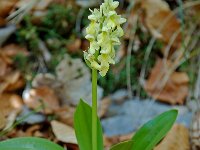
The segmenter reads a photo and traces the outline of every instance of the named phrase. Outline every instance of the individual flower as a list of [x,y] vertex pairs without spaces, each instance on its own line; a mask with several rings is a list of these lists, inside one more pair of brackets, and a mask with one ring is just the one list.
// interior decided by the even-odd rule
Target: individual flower
[[101,5],[99,11],[98,9],[90,10],[91,11],[91,15],[87,18],[91,21],[89,25],[86,29],[86,36],[85,36],[90,42],[90,46],[87,52],[84,52],[84,57],[87,63],[91,68],[96,69],[98,70],[101,76],[105,76],[108,70],[109,70],[110,64],[115,64],[114,57],[115,59],[115,45],[120,45],[120,40],[118,39],[124,35],[122,27],[121,29],[121,24],[125,23],[126,19],[121,17],[121,15],[117,15],[116,11],[114,10],[118,7],[119,3],[119,2],[111,0],[106,0]]

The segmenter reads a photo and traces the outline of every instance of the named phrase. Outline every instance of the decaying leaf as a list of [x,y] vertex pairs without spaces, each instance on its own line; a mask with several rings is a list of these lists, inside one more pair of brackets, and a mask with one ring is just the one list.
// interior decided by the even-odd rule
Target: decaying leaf
[[55,120],[53,121],[51,121],[51,123],[52,129],[55,135],[58,140],[64,142],[64,143],[68,143],[77,144],[77,140],[75,134],[75,132],[73,128],[62,123]]
[[172,74],[168,74],[170,71],[170,64],[171,64],[168,60],[166,64],[164,60],[158,59],[153,69],[152,70],[147,82],[146,81],[145,89],[149,95],[158,100],[169,103],[174,104],[178,103],[179,104],[183,104],[186,97],[187,97],[188,93],[188,88],[189,78],[186,73],[182,72],[173,72]]
[[171,129],[167,135],[159,145],[154,148],[154,150],[190,150],[189,137],[189,133],[187,128],[182,125],[178,124],[175,124],[172,129]]
[[52,112],[59,108],[59,101],[56,95],[55,94],[54,90],[50,89],[52,88],[47,87],[43,86],[45,87],[39,87],[35,89],[31,89],[28,94],[28,95],[24,100],[25,103],[29,108],[36,109],[40,107],[44,108],[44,112],[47,113],[54,113]]

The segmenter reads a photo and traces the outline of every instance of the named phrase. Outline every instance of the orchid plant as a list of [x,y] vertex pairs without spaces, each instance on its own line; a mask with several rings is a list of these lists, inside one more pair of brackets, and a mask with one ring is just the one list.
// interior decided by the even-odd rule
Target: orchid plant
[[[102,130],[100,122],[97,113],[97,71],[103,78],[108,71],[111,64],[115,64],[115,46],[120,44],[120,37],[122,37],[124,33],[121,25],[126,22],[126,19],[117,14],[118,13],[114,10],[118,7],[119,3],[118,1],[109,0],[105,0],[102,4],[99,9],[90,10],[92,14],[88,16],[90,23],[86,30],[86,39],[90,41],[90,46],[88,50],[84,52],[84,57],[87,65],[91,68],[92,72],[92,108],[82,100],[80,102],[75,113],[74,120],[75,129],[77,138],[79,145],[80,150],[104,150],[103,141]],[[116,145],[111,148],[111,150],[150,150],[162,139],[173,124],[176,118],[177,114],[177,110],[171,110],[160,115],[155,118],[143,126],[135,135],[130,141],[123,142]],[[169,120],[164,120],[168,118]],[[164,122],[168,121],[168,123]]]
[[[102,4],[99,9],[90,10],[92,14],[87,18],[91,21],[89,25],[86,29],[86,39],[88,39],[90,43],[90,46],[87,52],[84,52],[84,57],[86,62],[92,71],[92,107],[86,103],[82,99],[77,107],[74,117],[74,126],[78,143],[80,150],[104,150],[103,139],[103,134],[101,124],[97,114],[97,79],[98,71],[101,76],[105,76],[111,64],[115,64],[114,57],[115,59],[115,46],[120,44],[119,38],[123,36],[123,30],[121,27],[122,24],[126,22],[126,19],[117,14],[115,10],[118,6],[119,2],[111,0],[105,0]],[[177,115],[177,110],[169,110],[156,117],[145,124],[136,132],[132,139],[118,144],[111,147],[111,150],[152,150],[155,145],[165,136],[172,126],[176,119]],[[47,140],[39,138],[29,137],[25,137],[23,138],[16,138],[0,142],[0,150],[64,150],[62,147]]]

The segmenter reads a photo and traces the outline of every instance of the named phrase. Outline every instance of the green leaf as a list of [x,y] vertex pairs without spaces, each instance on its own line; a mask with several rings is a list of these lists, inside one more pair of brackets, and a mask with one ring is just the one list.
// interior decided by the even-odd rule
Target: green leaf
[[[29,148],[16,148],[16,147],[7,147],[5,146],[6,147],[2,146],[2,147],[0,147],[0,150],[34,150]],[[35,149],[34,149],[35,150]]]
[[171,128],[173,125],[175,121],[178,114],[178,111],[176,110],[169,110],[171,111],[167,111],[159,115],[142,126],[136,133],[133,137],[132,139],[134,142],[134,147],[131,149],[134,150],[152,150],[157,143],[164,137]]
[[21,138],[15,138],[0,142],[0,150],[65,150],[62,147],[52,142],[51,142],[48,140],[40,138],[32,137],[23,137]]
[[129,141],[125,141],[117,144],[110,148],[112,149],[109,150],[131,150],[133,147],[133,143],[135,143],[131,140]]
[[[74,117],[74,126],[80,150],[92,150],[92,108],[86,103],[82,100],[80,100],[80,102],[77,107]],[[98,132],[97,130],[98,138],[98,150],[103,150],[103,137],[102,130],[100,122],[100,121],[98,118],[97,124]]]

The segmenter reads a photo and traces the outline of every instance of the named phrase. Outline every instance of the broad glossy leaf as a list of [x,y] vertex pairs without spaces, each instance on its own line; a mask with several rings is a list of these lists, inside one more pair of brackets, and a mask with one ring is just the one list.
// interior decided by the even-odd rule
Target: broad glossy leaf
[[171,128],[173,125],[176,119],[178,113],[177,110],[169,110],[171,111],[167,111],[159,115],[142,126],[136,133],[133,137],[132,139],[134,142],[134,147],[131,149],[134,150],[152,150],[155,145],[164,137]]
[[[77,107],[74,117],[74,126],[80,150],[92,150],[92,108],[86,103],[82,100],[80,100],[80,102]],[[98,150],[103,150],[103,141],[102,130],[99,118],[97,122],[98,132],[97,130],[98,138]]]
[[[65,150],[62,147],[52,142],[51,142],[48,140],[40,138],[32,137],[24,137],[20,138],[15,138],[0,142],[0,150],[9,150],[7,149],[12,150],[12,149],[14,150],[13,148],[15,148],[15,150],[18,150],[18,149],[23,150]],[[5,149],[3,148],[8,147]]]
[[133,141],[131,140],[129,141],[125,141],[120,143],[113,146],[110,150],[131,150],[133,147]]

